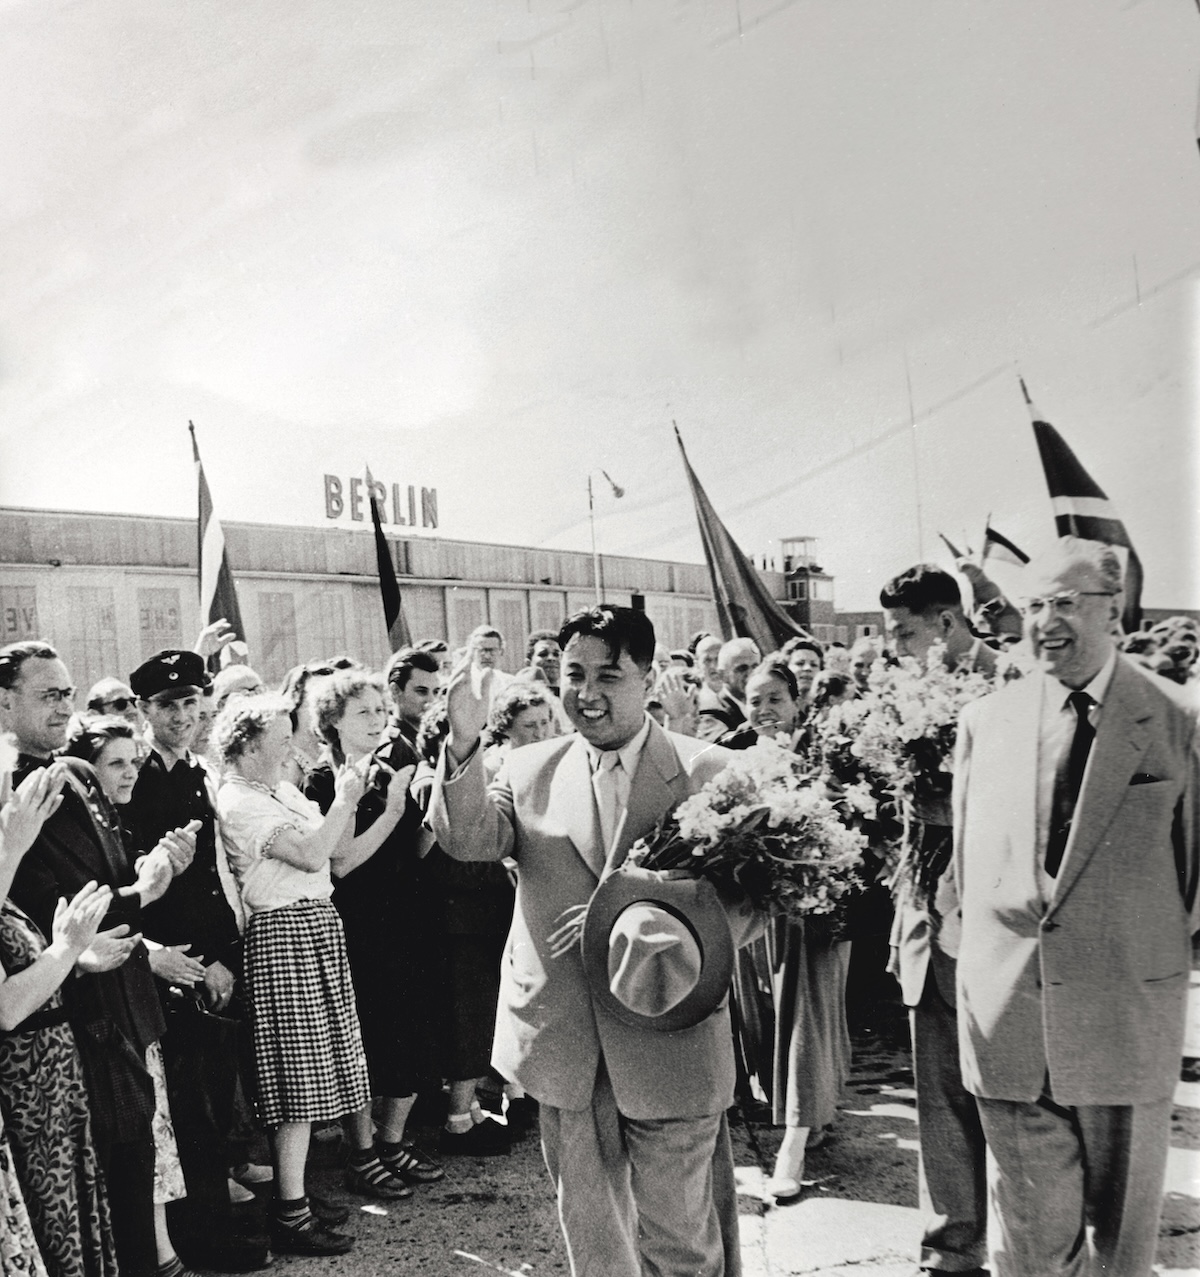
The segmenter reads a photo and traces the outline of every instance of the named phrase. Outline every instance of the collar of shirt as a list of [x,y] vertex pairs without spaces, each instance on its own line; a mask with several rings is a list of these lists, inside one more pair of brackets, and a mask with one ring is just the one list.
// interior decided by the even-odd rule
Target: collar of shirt
[[[1115,645],[1107,660],[1093,679],[1080,690],[1089,695],[1094,703],[1091,712],[1093,714],[1102,707],[1115,670],[1117,655]],[[1075,689],[1068,688],[1057,680],[1051,678],[1050,685],[1054,708],[1060,711],[1067,709],[1069,697]]]
[[[148,763],[156,760],[159,766],[165,771],[173,770],[174,764],[168,768],[164,755],[159,749],[152,733],[147,730],[144,739],[149,751],[146,761]],[[190,767],[195,765],[196,760],[190,749],[186,749],[181,755],[176,756],[175,761]]]
[[[635,736],[625,745],[616,751],[619,756],[622,768],[628,777],[632,778],[636,770],[637,764],[649,733],[651,721],[649,715],[645,715],[642,726]],[[599,768],[601,754],[612,752],[604,750],[585,742],[593,773]]]

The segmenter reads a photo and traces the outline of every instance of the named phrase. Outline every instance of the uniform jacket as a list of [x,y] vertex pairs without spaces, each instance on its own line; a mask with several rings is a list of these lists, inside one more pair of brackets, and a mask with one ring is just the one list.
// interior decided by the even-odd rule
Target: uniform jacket
[[1168,685],[1119,656],[1100,717],[1064,858],[1052,898],[1044,905],[1037,882],[1036,807],[1039,718],[1048,680],[1037,676],[1014,683],[968,706],[960,720],[954,786],[955,855],[954,882],[963,912],[958,967],[959,1032],[965,1083],[976,1095],[1031,1102],[1042,1092],[1048,1071],[1052,1097],[1062,1105],[1123,1105],[1165,1098],[1174,1092],[1182,1051],[1192,932],[1197,928],[1199,766],[1195,711]]
[[714,741],[725,732],[739,728],[746,723],[745,713],[726,687],[715,693],[709,687],[702,687],[697,697],[697,735],[701,740]]
[[[485,787],[483,761],[479,750],[451,780],[443,754],[431,799],[429,819],[441,847],[458,859],[515,858],[520,872],[514,915],[503,961],[493,1060],[496,1068],[540,1101],[559,1108],[577,1110],[588,1107],[602,1054],[621,1113],[642,1119],[702,1116],[719,1112],[732,1104],[735,1073],[728,998],[702,1023],[682,1032],[667,1033],[625,1025],[591,1000],[578,947],[554,959],[547,940],[565,910],[588,902],[605,867],[587,748],[579,735],[532,744],[511,753],[492,786]],[[612,859],[618,865],[636,839],[648,833],[665,813],[721,770],[730,754],[696,739],[667,733],[652,723],[631,787],[627,816]],[[743,906],[741,923],[749,921],[749,909]]]

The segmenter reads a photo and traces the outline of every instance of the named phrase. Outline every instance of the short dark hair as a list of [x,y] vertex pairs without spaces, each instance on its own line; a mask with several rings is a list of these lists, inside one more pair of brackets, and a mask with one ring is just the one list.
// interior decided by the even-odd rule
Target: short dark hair
[[432,638],[421,640],[415,645],[417,650],[436,653],[449,651],[448,645],[444,640]]
[[560,639],[556,632],[549,630],[536,630],[530,634],[526,645],[525,656],[526,664],[531,661],[534,650],[538,643],[549,640],[557,643]]
[[421,718],[417,730],[414,748],[419,758],[432,765],[437,764],[442,742],[449,734],[449,723],[445,700],[438,700],[427,708]]
[[682,661],[687,668],[694,668],[694,654],[686,649],[672,650],[669,654],[671,660],[675,660]]
[[52,660],[59,659],[59,654],[53,647],[41,640],[26,640],[7,645],[0,649],[0,688],[10,689],[15,686],[21,670],[26,661],[33,659]]
[[825,650],[817,640],[799,636],[795,636],[785,642],[780,652],[781,656],[786,659],[790,659],[792,653],[798,650],[807,650],[813,652],[819,659],[823,670],[825,662]]
[[440,669],[440,664],[436,656],[429,650],[404,646],[391,656],[385,668],[385,676],[387,684],[403,692],[410,680],[413,672],[417,670],[436,675]]
[[688,651],[694,655],[701,641],[707,638],[717,637],[705,630],[701,630],[694,633],[688,641],[687,647]]
[[492,703],[487,730],[490,744],[499,744],[506,740],[517,716],[526,709],[551,705],[551,694],[539,684],[515,680],[496,696]]
[[573,636],[600,638],[607,647],[610,660],[617,662],[622,652],[627,652],[633,662],[644,671],[649,670],[653,661],[656,640],[652,623],[644,612],[628,607],[603,603],[577,612],[567,619],[558,635],[558,642],[564,650]]
[[795,674],[786,662],[777,658],[769,657],[758,665],[750,674],[747,682],[757,676],[766,676],[773,677],[784,683],[793,701],[800,700],[799,686]]
[[472,646],[479,640],[486,638],[493,638],[499,641],[503,648],[504,642],[504,635],[497,629],[487,625],[480,625],[469,634],[466,642],[468,647]]
[[886,610],[893,610],[901,607],[916,615],[923,615],[935,610],[948,609],[962,612],[962,597],[959,585],[955,577],[933,564],[921,563],[892,578],[880,592],[880,606]]

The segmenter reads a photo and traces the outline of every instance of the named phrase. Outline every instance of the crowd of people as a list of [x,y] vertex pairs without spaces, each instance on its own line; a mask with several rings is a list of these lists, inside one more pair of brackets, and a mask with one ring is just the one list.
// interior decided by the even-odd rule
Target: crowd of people
[[[1195,926],[1194,715],[1175,688],[1195,677],[1200,625],[1182,617],[1120,637],[1111,556],[1074,546],[1043,566],[1044,594],[1024,601],[1024,637],[964,605],[956,577],[921,564],[883,588],[886,635],[830,646],[797,634],[776,651],[702,632],[677,651],[658,644],[644,614],[604,604],[529,636],[521,669],[503,673],[504,635],[484,625],[456,652],[435,638],[398,650],[378,673],[343,655],[295,667],[274,691],[231,648],[227,625],[208,626],[192,651],[159,651],[128,677],[103,677],[77,706],[69,671],[52,645],[29,641],[0,648],[0,718],[12,755],[0,762],[0,1272],[58,1277],[181,1277],[189,1266],[246,1272],[277,1254],[346,1255],[348,1208],[307,1191],[312,1128],[341,1123],[348,1193],[393,1202],[443,1178],[451,1158],[504,1153],[515,1134],[537,1120],[575,1273],[737,1273],[736,1199],[725,1116],[737,1085],[785,1130],[767,1190],[778,1203],[801,1195],[806,1150],[828,1136],[851,1064],[846,999],[851,942],[845,929],[812,919],[759,918],[740,898],[721,899],[738,947],[729,1001],[683,1032],[657,1032],[632,969],[678,943],[662,910],[637,925],[612,988],[636,988],[616,1017],[592,998],[575,944],[589,899],[638,837],[738,751],[770,738],[822,771],[822,723],[835,707],[868,693],[873,670],[903,657],[996,676],[995,713],[975,715],[956,770],[961,793],[907,814],[903,838],[938,867],[930,891],[894,878],[893,968],[910,1015],[921,1135],[921,1195],[928,1218],[919,1264],[930,1271],[978,1272],[988,1263],[986,1149],[1000,1165],[993,1260],[1005,1274],[1085,1273],[1089,1244],[1115,1274],[1148,1272],[1165,1149],[1161,1089]],[[1143,918],[1179,917],[1157,948],[1115,920],[1111,867],[1070,841],[1036,874],[1034,862],[1058,836],[1064,751],[1077,772],[1071,809],[1102,804],[1070,733],[1041,701],[1021,747],[1002,706],[1052,682],[1090,689],[1097,767],[1110,766],[1104,724],[1137,692],[1144,754],[1116,784],[1140,826]],[[1029,753],[1029,867],[1012,868],[1016,835],[994,847],[993,750]],[[1126,997],[1130,1024],[1098,1047],[1088,999]],[[272,1180],[268,1235],[247,1231],[233,1206]],[[1046,1017],[1016,1025],[996,996],[997,971]],[[414,1143],[412,1114],[421,1102],[438,1112],[438,1147]],[[991,856],[1007,864],[1007,905],[979,866]],[[1104,853],[1134,867],[1109,830]]]

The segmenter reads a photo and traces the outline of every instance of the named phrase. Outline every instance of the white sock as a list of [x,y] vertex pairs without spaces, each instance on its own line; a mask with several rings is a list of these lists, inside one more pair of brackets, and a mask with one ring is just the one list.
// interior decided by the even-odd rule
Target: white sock
[[444,1128],[450,1133],[460,1135],[464,1134],[471,1130],[473,1125],[472,1116],[469,1112],[465,1114],[449,1114]]
[[485,1115],[478,1100],[474,1100],[471,1105],[469,1115],[473,1124],[478,1124],[487,1120]]
[[810,1128],[800,1127],[787,1127],[776,1160],[774,1174],[775,1178],[790,1178],[799,1181],[802,1177],[805,1160],[806,1144]]

